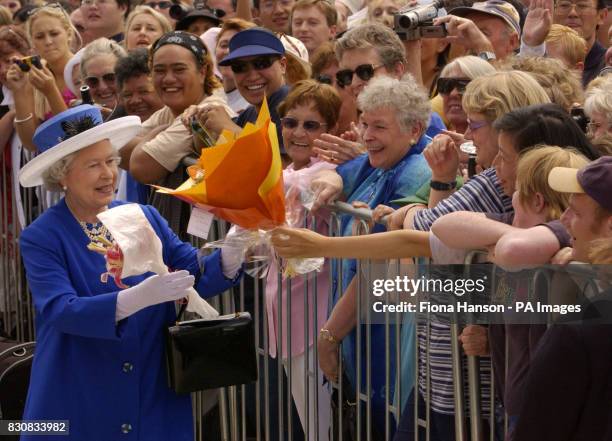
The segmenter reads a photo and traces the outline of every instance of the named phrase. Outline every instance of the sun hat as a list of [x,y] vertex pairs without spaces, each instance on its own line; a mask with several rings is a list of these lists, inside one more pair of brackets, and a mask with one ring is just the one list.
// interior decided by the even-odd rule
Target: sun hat
[[581,169],[562,167],[556,167],[551,170],[548,177],[548,183],[553,190],[564,193],[585,193],[593,199],[601,206],[606,209],[612,211],[612,199],[610,196],[610,189],[612,189],[612,156],[604,156],[586,165]]
[[64,80],[66,85],[69,89],[75,96],[80,98],[80,92],[74,82],[73,73],[74,67],[81,62],[82,56],[86,48],[81,48],[78,52],[73,55],[66,64],[64,70]]
[[240,58],[265,55],[272,55],[285,56],[285,48],[279,38],[272,32],[266,29],[259,27],[244,30],[234,35],[229,42],[229,47],[230,51],[228,55],[218,62],[219,66],[229,66],[235,60]]
[[463,17],[471,13],[478,12],[503,19],[510,27],[516,31],[519,36],[521,35],[520,20],[520,15],[514,6],[506,1],[502,0],[489,0],[475,3],[470,7],[466,7],[462,6],[451,9],[449,13],[456,16]]
[[[40,125],[34,133],[33,141],[40,153],[26,164],[19,173],[19,179],[22,187],[31,187],[43,184],[43,176],[48,168],[66,156],[89,146],[104,139],[108,139],[114,148],[119,150],[123,147],[138,134],[141,128],[141,122],[139,116],[129,116],[115,119],[104,123],[99,107],[85,104],[75,107],[60,113]],[[79,133],[77,128],[85,122],[95,126]]]

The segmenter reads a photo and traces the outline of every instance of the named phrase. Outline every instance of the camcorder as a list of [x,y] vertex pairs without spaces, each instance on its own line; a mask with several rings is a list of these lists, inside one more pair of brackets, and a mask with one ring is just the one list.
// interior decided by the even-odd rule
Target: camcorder
[[216,16],[216,17],[221,18],[226,15],[225,11],[221,9],[209,8],[205,1],[200,1],[202,0],[195,1],[193,7],[188,7],[184,5],[176,0],[174,0],[173,4],[170,8],[169,13],[170,17],[177,21],[179,21],[186,17],[189,12],[197,10],[206,10],[210,12]]
[[433,20],[439,15],[439,10],[443,8],[450,9],[460,6],[471,6],[473,2],[469,0],[433,0],[431,3],[403,8],[394,17],[394,30],[402,40],[415,40],[423,38],[445,38],[447,34],[445,25],[433,25]]
[[15,64],[17,64],[21,71],[26,72],[30,71],[31,67],[33,66],[39,69],[43,68],[40,55],[34,55],[30,56],[20,59],[13,60]]

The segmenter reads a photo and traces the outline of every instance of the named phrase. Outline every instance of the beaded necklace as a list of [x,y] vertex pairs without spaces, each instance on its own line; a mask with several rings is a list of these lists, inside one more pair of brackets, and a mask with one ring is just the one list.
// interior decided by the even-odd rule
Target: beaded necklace
[[110,232],[102,222],[90,223],[79,220],[70,206],[66,198],[66,204],[71,214],[75,218],[90,241],[88,248],[93,249],[93,251],[97,251],[97,249],[104,249],[114,245],[115,241]]

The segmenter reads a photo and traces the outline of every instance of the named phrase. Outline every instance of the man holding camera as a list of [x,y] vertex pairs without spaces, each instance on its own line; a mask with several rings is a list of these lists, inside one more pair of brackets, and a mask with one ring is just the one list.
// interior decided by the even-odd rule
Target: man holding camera
[[463,46],[469,51],[488,61],[496,59],[503,59],[513,54],[519,46],[521,29],[519,13],[510,3],[499,0],[486,0],[488,1],[475,3],[470,7],[458,7],[451,10],[449,15],[434,20],[435,25],[446,24],[446,29],[451,40]]

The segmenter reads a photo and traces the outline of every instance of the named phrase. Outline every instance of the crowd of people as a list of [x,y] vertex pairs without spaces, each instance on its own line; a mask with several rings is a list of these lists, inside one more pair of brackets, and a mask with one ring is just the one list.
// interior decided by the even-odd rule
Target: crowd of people
[[[243,276],[244,251],[230,245],[204,258],[188,243],[189,204],[150,190],[151,183],[175,189],[187,179],[185,158],[197,156],[226,130],[237,134],[256,119],[266,99],[278,136],[291,227],[301,226],[311,213],[315,231],[281,226],[272,233],[272,244],[280,257],[328,257],[317,279],[316,297],[304,302],[309,284],[296,278],[290,288],[277,278],[278,263],[272,263],[265,289],[269,357],[285,359],[292,370],[290,392],[306,439],[331,440],[330,404],[333,400],[328,382],[338,382],[341,365],[347,397],[368,388],[372,439],[383,439],[390,418],[386,404],[393,400],[403,410],[388,434],[396,441],[425,439],[425,430],[416,425],[415,413],[429,418],[428,440],[451,441],[456,437],[451,326],[438,321],[420,322],[406,313],[399,334],[390,336],[383,325],[367,325],[368,339],[357,339],[358,316],[358,259],[429,258],[435,264],[462,264],[469,250],[488,250],[487,261],[505,267],[577,262],[612,264],[612,15],[605,0],[485,0],[439,9],[436,17],[407,31],[395,18],[429,3],[415,0],[65,0],[0,0],[0,147],[4,178],[56,194],[56,205],[33,201],[38,216],[18,237],[36,314],[37,345],[24,420],[70,420],[70,439],[192,440],[193,432],[189,397],[177,395],[167,387],[163,362],[163,331],[177,318],[174,304],[192,285],[205,299],[236,285]],[[480,357],[482,420],[503,437],[498,415],[508,415],[507,440],[608,440],[611,435],[612,371],[611,326],[494,324],[465,326],[459,337],[464,355]],[[130,289],[100,277],[108,263],[87,244],[104,247],[115,240],[96,215],[127,202],[139,204],[164,247],[164,264],[176,271],[166,275],[144,275],[126,279]],[[338,229],[329,224],[329,208],[336,200],[373,211],[369,234],[356,236],[361,227],[352,216],[341,215]],[[320,370],[309,382],[303,382],[308,369]],[[308,331],[305,321],[318,323],[319,333]],[[290,312],[278,310],[292,297]],[[20,193],[18,187],[6,186],[5,192]],[[312,205],[298,201],[309,194]],[[393,396],[399,381],[401,396]]]

